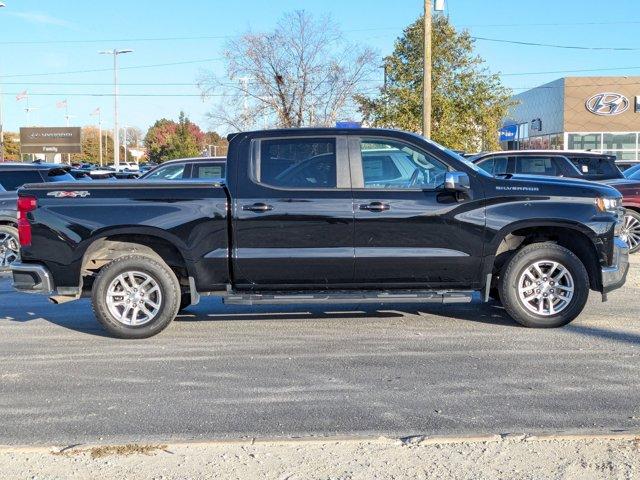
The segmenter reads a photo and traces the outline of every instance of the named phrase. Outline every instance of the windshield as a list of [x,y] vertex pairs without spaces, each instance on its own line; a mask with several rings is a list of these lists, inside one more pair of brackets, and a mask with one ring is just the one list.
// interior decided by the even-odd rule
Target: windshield
[[447,148],[432,140],[428,139],[423,139],[437,148],[444,152],[450,156],[463,163],[475,172],[487,177],[492,177],[492,175],[480,168],[475,164],[451,149]]

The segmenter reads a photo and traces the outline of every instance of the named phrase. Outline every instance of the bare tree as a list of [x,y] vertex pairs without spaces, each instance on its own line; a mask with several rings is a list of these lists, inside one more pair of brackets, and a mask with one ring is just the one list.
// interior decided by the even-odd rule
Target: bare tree
[[198,82],[204,96],[215,96],[222,99],[209,115],[214,122],[240,130],[256,127],[276,126],[280,127],[327,126],[334,125],[335,121],[355,113],[354,96],[366,90],[366,81],[376,67],[374,52],[370,49],[348,44],[330,17],[317,19],[302,10],[284,15],[272,33],[246,33],[228,43],[224,52],[226,63],[226,79],[212,74],[204,75]]

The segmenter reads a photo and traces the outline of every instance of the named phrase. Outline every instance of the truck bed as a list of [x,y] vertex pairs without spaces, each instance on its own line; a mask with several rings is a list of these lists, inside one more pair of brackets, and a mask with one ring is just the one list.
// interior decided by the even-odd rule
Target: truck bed
[[198,289],[213,290],[228,283],[228,193],[224,184],[178,181],[165,182],[133,181],[122,183],[93,181],[88,182],[28,184],[19,190],[19,196],[34,196],[37,200],[37,208],[28,214],[32,229],[32,245],[22,248],[22,260],[43,262],[56,278],[58,287],[76,286],[85,253],[96,241],[116,240],[127,242],[141,236],[174,246],[185,261],[190,276],[198,280]]

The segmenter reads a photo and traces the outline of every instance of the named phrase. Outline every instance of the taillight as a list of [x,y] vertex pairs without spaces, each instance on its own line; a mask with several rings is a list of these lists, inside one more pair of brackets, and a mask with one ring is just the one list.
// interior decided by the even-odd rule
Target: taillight
[[37,205],[37,201],[35,197],[27,196],[20,196],[17,201],[18,217],[17,216],[18,224],[18,230],[20,245],[24,247],[27,246],[31,246],[32,238],[31,226],[27,218],[27,213],[36,209]]

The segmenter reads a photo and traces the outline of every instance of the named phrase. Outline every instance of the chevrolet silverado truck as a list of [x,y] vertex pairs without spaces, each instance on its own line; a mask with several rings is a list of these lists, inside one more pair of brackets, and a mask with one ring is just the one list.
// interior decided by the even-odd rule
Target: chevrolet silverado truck
[[514,320],[528,327],[559,327],[575,319],[583,309],[591,289],[606,295],[624,284],[628,268],[628,247],[618,236],[622,227],[621,194],[611,187],[582,180],[512,175],[495,177],[436,143],[410,133],[377,129],[297,129],[248,132],[231,135],[225,183],[175,181],[108,183],[28,184],[18,192],[18,225],[22,260],[12,266],[14,287],[20,291],[47,294],[55,304],[91,295],[94,314],[109,333],[127,339],[153,336],[168,326],[182,308],[198,303],[202,296],[220,296],[226,304],[371,303],[500,301]]

